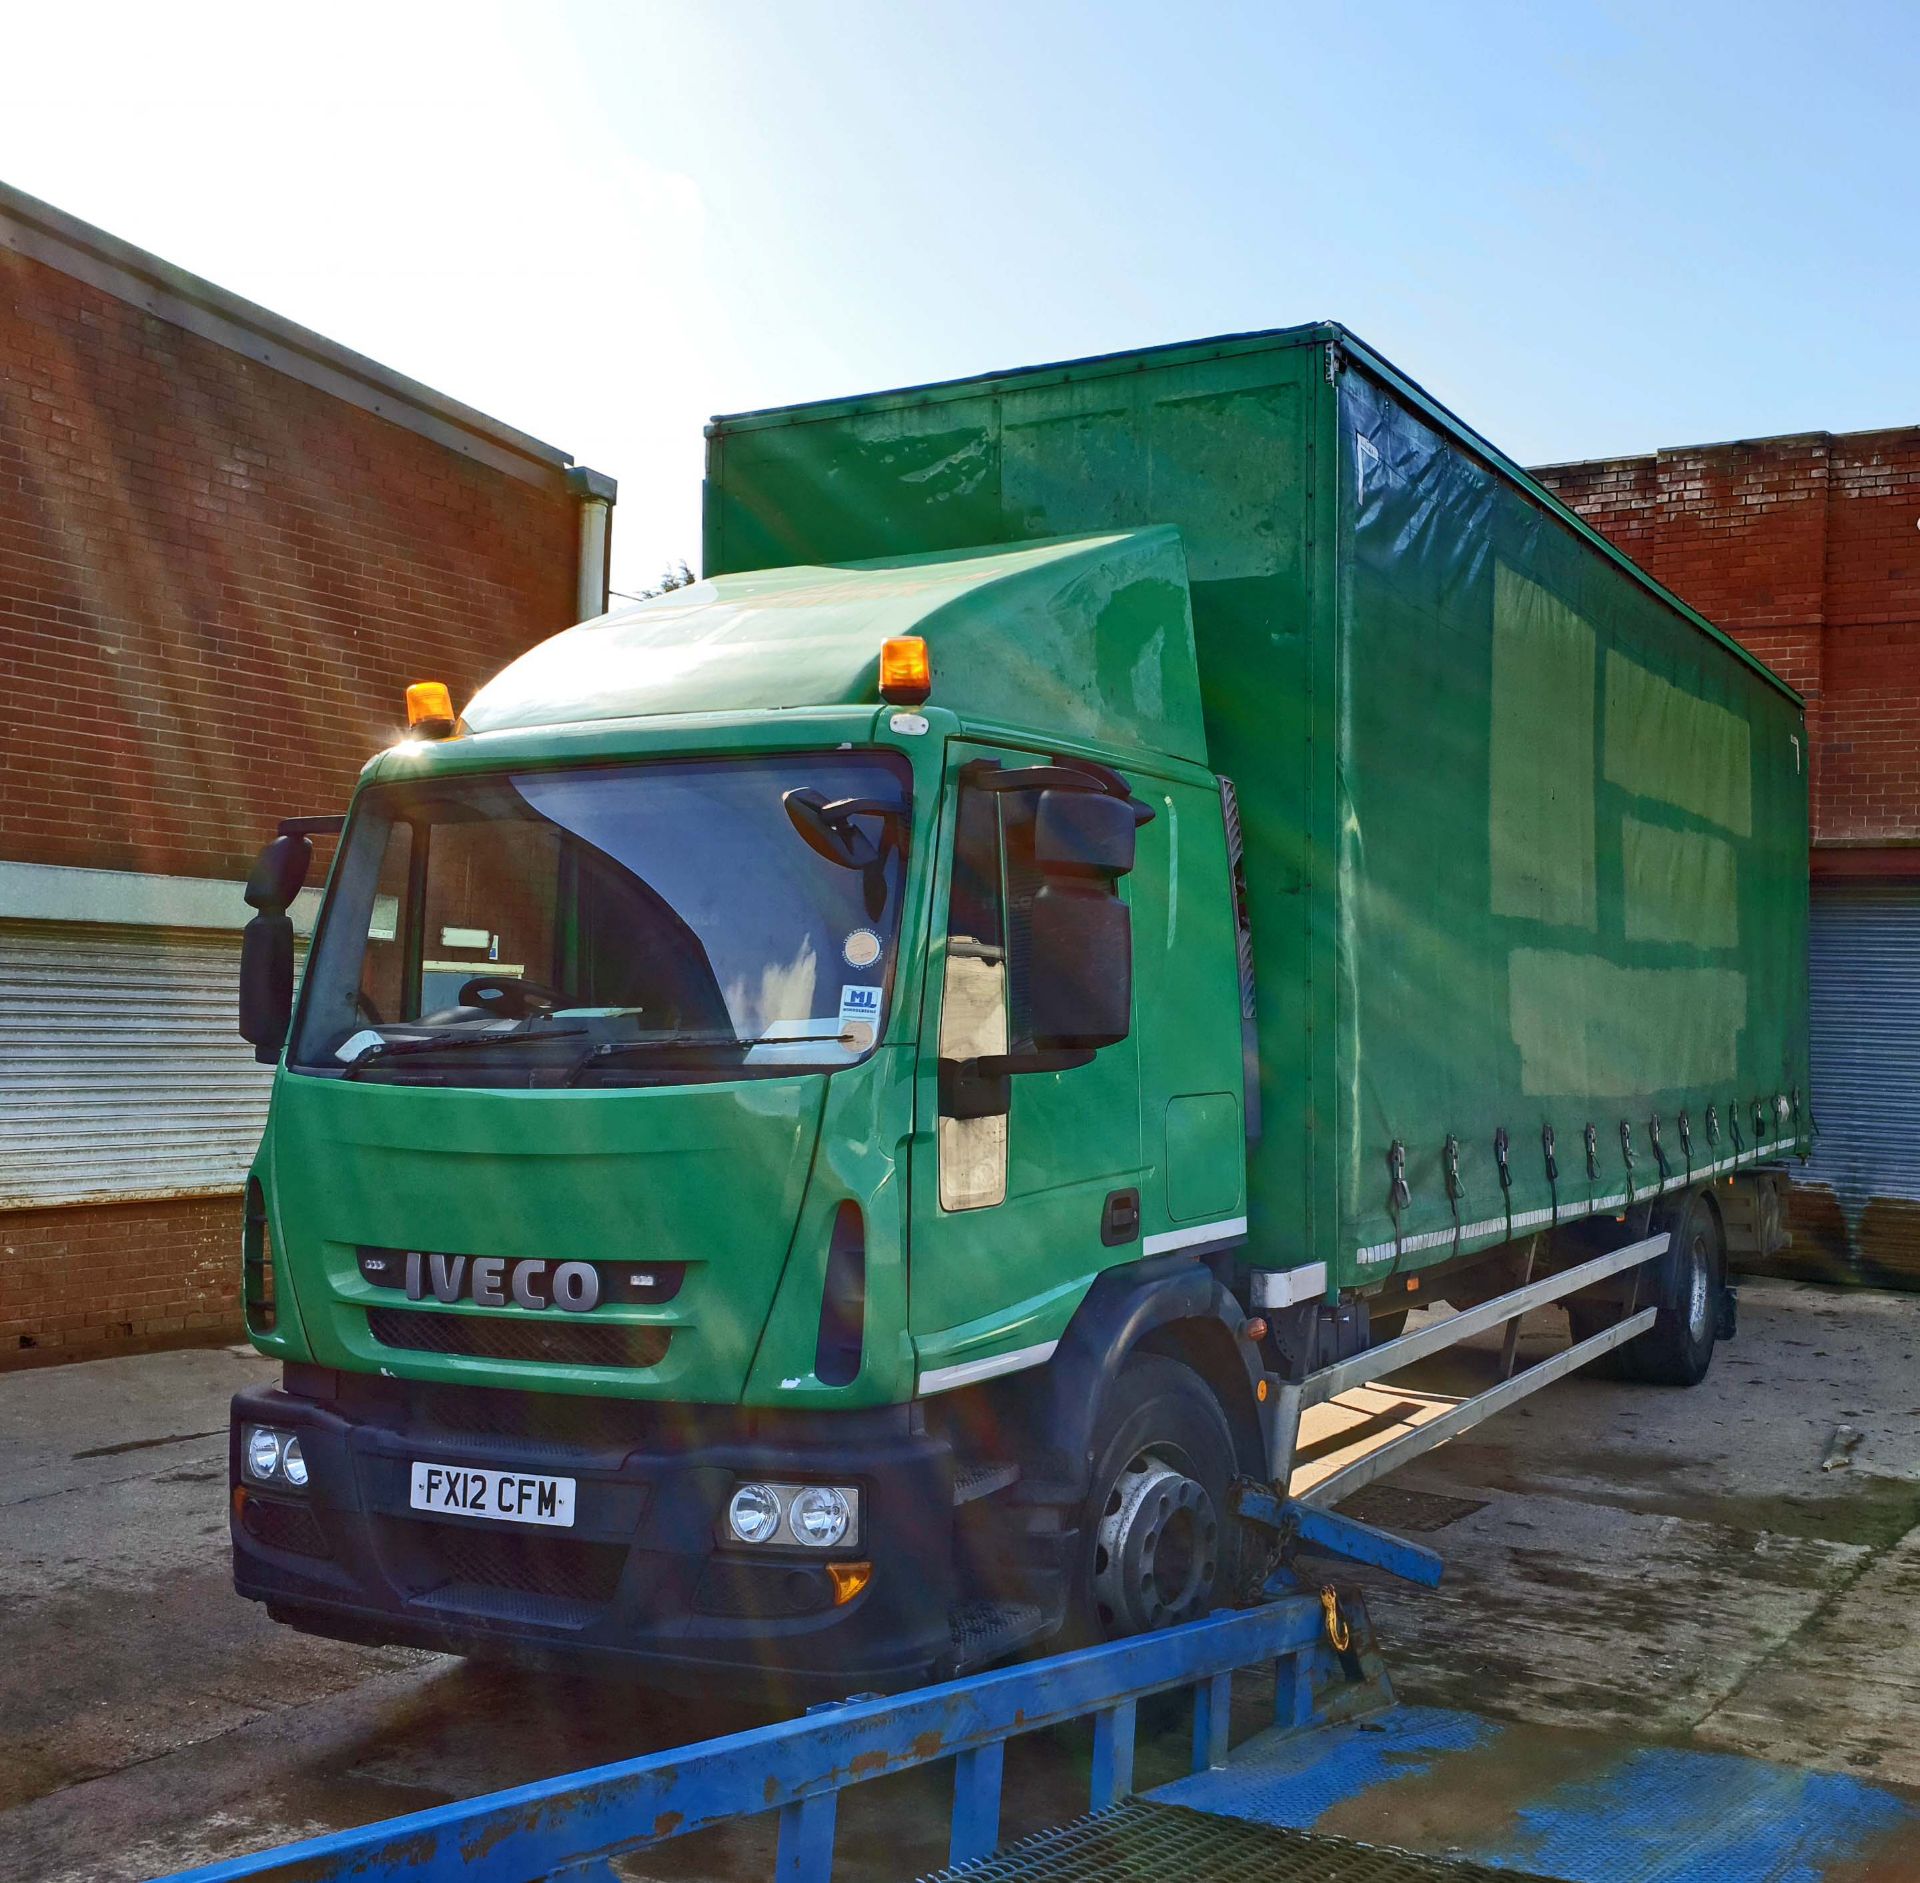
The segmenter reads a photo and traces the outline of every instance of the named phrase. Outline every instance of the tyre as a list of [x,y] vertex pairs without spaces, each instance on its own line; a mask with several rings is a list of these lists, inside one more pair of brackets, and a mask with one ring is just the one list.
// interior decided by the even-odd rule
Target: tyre
[[1238,1526],[1228,1502],[1235,1466],[1233,1434],[1215,1394],[1192,1369],[1159,1354],[1137,1354],[1125,1361],[1109,1389],[1096,1427],[1093,1474],[1082,1518],[1071,1633],[1087,1641],[1115,1639],[1196,1619],[1230,1596],[1235,1584]]
[[[1644,1334],[1613,1350],[1586,1370],[1604,1376],[1665,1385],[1690,1386],[1699,1383],[1710,1367],[1719,1321],[1725,1257],[1724,1242],[1716,1210],[1703,1192],[1695,1192],[1662,1222],[1671,1238],[1667,1254],[1654,1269],[1656,1320]],[[1573,1338],[1579,1342],[1620,1319],[1619,1307],[1569,1304]]]

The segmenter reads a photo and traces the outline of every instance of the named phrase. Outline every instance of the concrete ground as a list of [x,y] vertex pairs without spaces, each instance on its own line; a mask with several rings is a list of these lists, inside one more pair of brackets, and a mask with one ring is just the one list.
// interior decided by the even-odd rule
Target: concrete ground
[[[1431,1540],[1449,1564],[1439,1591],[1375,1587],[1373,1614],[1400,1696],[1566,1731],[1693,1744],[1920,1786],[1920,1368],[1920,1299],[1766,1281],[1743,1289],[1740,1337],[1691,1393],[1572,1378],[1360,1494],[1347,1509]],[[0,1878],[111,1883],[750,1725],[752,1714],[672,1703],[626,1686],[482,1669],[428,1654],[327,1644],[276,1627],[227,1588],[224,1452],[227,1395],[272,1370],[245,1349],[155,1355],[0,1376]],[[909,1876],[943,1861],[948,1779],[937,1770],[866,1787],[842,1809],[841,1851],[850,1877]],[[1309,1471],[1432,1414],[1493,1374],[1497,1336],[1326,1411],[1304,1435]],[[1005,1828],[1010,1836],[1079,1809],[1087,1762],[1083,1737],[1061,1732],[1010,1750]],[[771,1873],[771,1827],[758,1822],[635,1859],[630,1876],[726,1878]],[[1181,1770],[1184,1727],[1142,1748],[1142,1785]],[[1564,1344],[1564,1319],[1551,1311],[1528,1321],[1521,1364]],[[1251,1723],[1263,1698],[1253,1678],[1241,1699]]]

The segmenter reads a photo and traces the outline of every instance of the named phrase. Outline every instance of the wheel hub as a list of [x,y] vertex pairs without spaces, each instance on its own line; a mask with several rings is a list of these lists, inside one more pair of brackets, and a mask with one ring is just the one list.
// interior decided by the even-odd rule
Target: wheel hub
[[1103,1626],[1113,1635],[1132,1634],[1192,1619],[1206,1612],[1218,1569],[1219,1519],[1206,1488],[1156,1457],[1144,1453],[1135,1457],[1117,1478],[1107,1498],[1095,1538],[1093,1593]]

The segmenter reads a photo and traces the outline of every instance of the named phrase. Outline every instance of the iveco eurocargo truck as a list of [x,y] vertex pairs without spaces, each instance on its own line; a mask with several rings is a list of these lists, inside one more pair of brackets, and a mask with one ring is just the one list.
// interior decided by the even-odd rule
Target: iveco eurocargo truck
[[[561,632],[462,702],[415,687],[411,736],[371,760],[347,808],[293,806],[249,881],[241,1028],[275,1069],[269,1122],[246,1192],[244,1258],[250,1335],[283,1376],[233,1402],[232,1531],[237,1589],[295,1627],[350,1638],[635,1670],[663,1688],[777,1687],[797,1698],[914,1685],[1041,1643],[1144,1632],[1241,1598],[1263,1555],[1238,1487],[1287,1485],[1301,1405],[1558,1292],[1580,1361],[1673,1386],[1698,1381],[1733,1322],[1728,1256],[1778,1242],[1782,1161],[1808,1148],[1805,727],[1799,697],[1343,328],[1319,324],[721,419],[708,432],[703,580]],[[297,1000],[289,919],[317,837],[336,846]]]

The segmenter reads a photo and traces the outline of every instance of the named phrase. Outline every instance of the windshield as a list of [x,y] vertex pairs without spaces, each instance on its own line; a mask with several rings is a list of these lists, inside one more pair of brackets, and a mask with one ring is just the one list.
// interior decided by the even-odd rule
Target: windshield
[[356,806],[307,972],[290,1064],[360,1078],[460,1085],[620,1084],[744,1076],[848,1065],[871,1051],[885,1018],[907,836],[910,771],[889,754],[807,754],[530,771],[368,788]]

